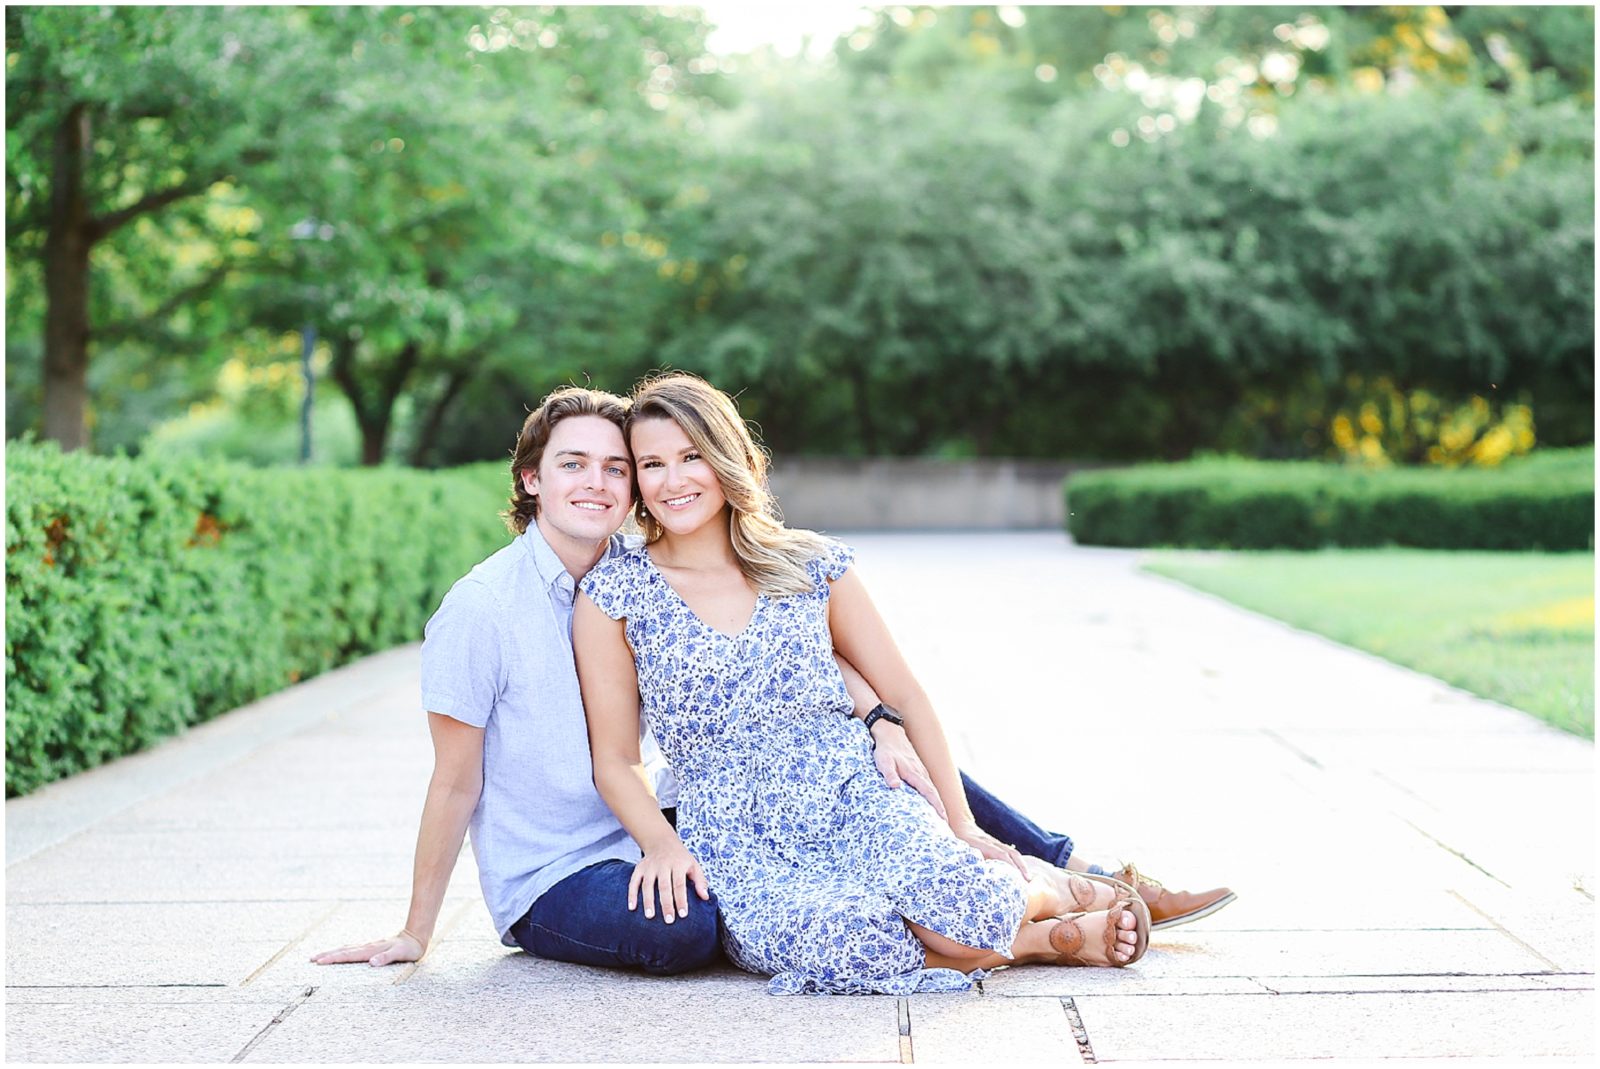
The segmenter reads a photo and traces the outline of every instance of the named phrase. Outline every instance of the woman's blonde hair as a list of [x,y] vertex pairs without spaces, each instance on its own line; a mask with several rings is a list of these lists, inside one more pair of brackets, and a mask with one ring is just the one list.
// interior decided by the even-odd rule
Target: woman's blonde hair
[[[775,596],[806,593],[814,587],[805,565],[827,549],[829,541],[812,531],[784,527],[778,506],[768,486],[769,458],[738,413],[732,398],[697,376],[677,371],[643,380],[634,388],[625,431],[631,448],[633,426],[650,419],[668,419],[678,425],[710,465],[730,506],[729,530],[732,546],[743,575],[759,593]],[[665,533],[640,498],[636,505],[636,519],[648,543],[658,540]]]

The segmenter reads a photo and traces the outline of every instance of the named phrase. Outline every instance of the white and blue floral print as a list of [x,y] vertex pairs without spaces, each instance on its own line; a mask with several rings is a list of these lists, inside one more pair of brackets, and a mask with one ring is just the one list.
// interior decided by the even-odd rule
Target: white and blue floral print
[[904,923],[910,920],[961,944],[1009,954],[1026,908],[1021,878],[1010,864],[985,859],[955,837],[929,804],[909,787],[890,790],[873,762],[870,737],[856,717],[833,656],[827,614],[830,580],[842,577],[853,559],[849,548],[836,544],[809,566],[815,589],[804,595],[759,598],[749,622],[737,636],[720,633],[696,617],[641,549],[600,562],[581,583],[586,594],[612,619],[626,619],[625,633],[636,660],[643,715],[679,781],[678,831],[720,900],[726,953],[740,968],[770,976],[772,993],[908,993],[968,988],[972,978],[950,969],[926,969],[924,947]]

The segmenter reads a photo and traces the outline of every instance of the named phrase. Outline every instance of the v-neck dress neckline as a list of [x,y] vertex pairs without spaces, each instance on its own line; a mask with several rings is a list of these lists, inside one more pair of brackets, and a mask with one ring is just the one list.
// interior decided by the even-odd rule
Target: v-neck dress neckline
[[667,589],[687,614],[704,629],[719,637],[731,642],[735,642],[747,636],[755,623],[767,598],[764,594],[757,592],[755,602],[745,623],[738,632],[731,634],[724,632],[708,623],[697,613],[666,576],[655,561],[647,546],[640,550],[652,573]]

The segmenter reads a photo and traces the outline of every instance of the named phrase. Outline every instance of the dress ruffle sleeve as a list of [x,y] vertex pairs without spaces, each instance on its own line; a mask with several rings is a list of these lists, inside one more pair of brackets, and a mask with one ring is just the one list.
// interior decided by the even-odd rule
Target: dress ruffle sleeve
[[825,600],[828,596],[828,583],[842,577],[854,562],[854,549],[843,543],[830,539],[827,548],[820,554],[808,562],[808,570],[819,594]]

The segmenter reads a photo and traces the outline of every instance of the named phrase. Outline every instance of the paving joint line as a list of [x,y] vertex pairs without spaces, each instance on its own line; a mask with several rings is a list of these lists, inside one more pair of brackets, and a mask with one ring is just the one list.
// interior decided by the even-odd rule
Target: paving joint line
[[[436,928],[436,937],[430,941],[430,947],[451,935],[464,917],[476,904],[471,901],[462,901],[445,918],[443,924]],[[410,980],[420,968],[421,961],[412,961],[404,964],[397,974],[391,986],[398,986]],[[428,952],[424,950],[424,959]]]
[[282,1009],[236,1054],[230,1060],[230,1064],[241,1063],[267,1036],[274,1028],[281,1024],[300,1006],[310,999],[319,989],[315,986],[308,986],[301,994],[291,1001]]
[[1371,775],[1395,790],[1406,795],[1422,805],[1436,813],[1440,812],[1439,807],[1420,795],[1410,788],[1377,769],[1370,769]]
[[1068,1021],[1082,1064],[1097,1064],[1097,1058],[1093,1050],[1091,1042],[1073,997],[1067,997],[1060,1000]]
[[910,1002],[908,998],[902,997],[896,1000],[899,1059],[900,1064],[914,1064],[913,1041],[911,1035]]
[[340,906],[337,902],[310,922],[311,923],[275,953],[268,960],[253,971],[240,983],[240,987],[248,986],[251,982],[276,963],[290,950],[301,942],[309,933],[335,913]]
[[1494,917],[1468,899],[1458,891],[1452,888],[1447,891],[1469,908],[1483,917],[1504,935],[1550,967],[1554,971],[1559,972],[1563,971],[1563,967],[1504,926]]
[[1406,817],[1395,812],[1396,817],[1419,834],[1440,848],[1453,855],[1484,875],[1495,881],[1508,890],[1514,890],[1511,885],[1474,861],[1464,853],[1439,839],[1429,832]]
[[226,988],[231,985],[224,983],[176,983],[124,984],[111,983],[97,984],[70,983],[60,984],[5,984],[7,990],[102,990],[177,989],[203,989]]
[[1276,732],[1268,728],[1260,728],[1259,732],[1282,747],[1288,750],[1303,761],[1320,771],[1326,771],[1325,765],[1303,750],[1291,743]]

